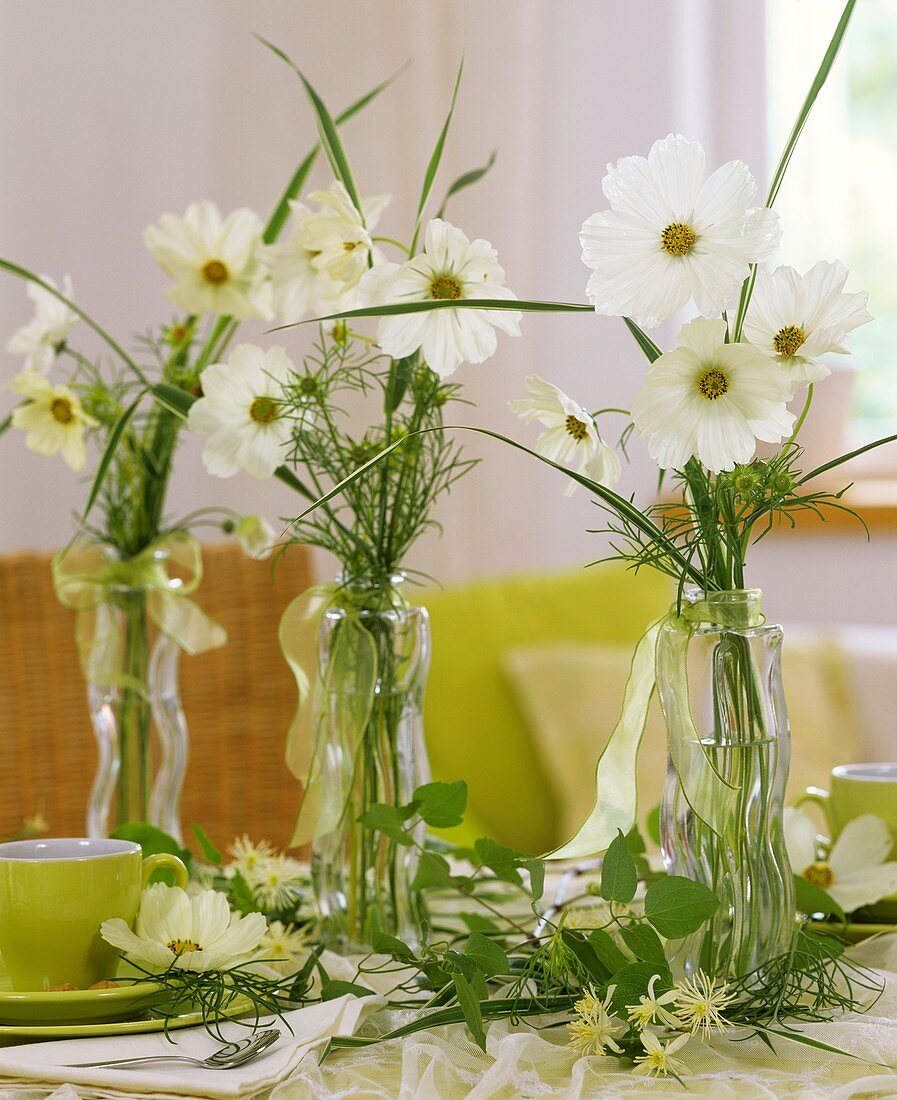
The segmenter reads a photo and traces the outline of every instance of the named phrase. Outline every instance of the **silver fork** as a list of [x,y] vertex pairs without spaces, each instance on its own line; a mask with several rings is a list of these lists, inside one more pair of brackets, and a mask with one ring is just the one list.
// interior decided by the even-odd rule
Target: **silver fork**
[[151,1056],[105,1061],[70,1064],[64,1068],[122,1068],[133,1065],[153,1063],[171,1062],[188,1063],[202,1068],[221,1070],[238,1067],[251,1061],[274,1043],[280,1036],[278,1029],[268,1029],[233,1043],[227,1043],[207,1058],[198,1059],[182,1055],[173,1055]]

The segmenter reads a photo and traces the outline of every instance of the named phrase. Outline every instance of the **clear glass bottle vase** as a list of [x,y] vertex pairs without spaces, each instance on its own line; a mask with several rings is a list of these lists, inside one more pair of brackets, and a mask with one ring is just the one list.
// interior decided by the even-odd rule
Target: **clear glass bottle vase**
[[[417,848],[397,843],[382,832],[365,826],[358,819],[376,803],[399,806],[409,803],[416,788],[431,779],[423,731],[422,709],[430,656],[429,620],[425,609],[409,606],[399,588],[402,577],[394,577],[388,585],[343,581],[336,605],[324,613],[319,636],[316,700],[316,738],[321,749],[316,820],[311,845],[311,866],[315,897],[324,938],[332,949],[346,953],[365,949],[376,929],[416,946],[425,913],[421,894],[411,889],[420,857]],[[414,838],[422,845],[426,831],[422,824]]]
[[[715,916],[698,931],[673,946],[673,968],[689,978],[700,969],[713,977],[729,979],[762,974],[763,964],[789,950],[795,930],[794,886],[784,841],[783,802],[790,761],[790,730],[781,674],[782,629],[766,623],[760,612],[760,590],[705,592],[689,587],[684,596],[690,628],[683,637],[681,622],[667,621],[658,642],[658,689],[670,740],[704,752],[691,755],[705,771],[687,792],[671,755],[661,808],[661,839],[666,871],[707,884],[721,902]],[[726,794],[724,813],[716,806],[715,829],[695,809],[711,787]]]
[[147,611],[147,589],[119,587],[95,610],[95,651],[103,653],[103,675],[87,681],[88,704],[98,750],[98,765],[88,804],[87,827],[88,836],[106,836],[119,825],[129,822],[149,822],[181,841],[180,800],[188,758],[189,737],[179,694],[179,646],[162,632],[153,630]]

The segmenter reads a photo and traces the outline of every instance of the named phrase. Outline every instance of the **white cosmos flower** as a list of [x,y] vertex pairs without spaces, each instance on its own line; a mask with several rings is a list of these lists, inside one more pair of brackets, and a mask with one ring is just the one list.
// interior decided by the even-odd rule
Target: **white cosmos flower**
[[688,1066],[672,1055],[687,1043],[691,1036],[683,1034],[665,1043],[661,1042],[659,1038],[653,1031],[641,1031],[640,1038],[646,1053],[642,1056],[636,1058],[633,1073],[637,1075],[656,1076],[665,1076],[672,1075],[678,1077],[689,1072]]
[[188,421],[189,428],[208,437],[203,450],[203,461],[209,473],[221,477],[231,477],[242,469],[259,478],[271,477],[284,458],[284,447],[291,435],[291,422],[282,413],[283,388],[296,368],[280,346],[265,350],[249,343],[235,347],[226,364],[209,364],[202,373],[203,396],[191,406]]
[[650,367],[644,383],[633,399],[631,410],[636,429],[647,438],[650,455],[664,469],[681,469],[694,455],[713,473],[750,461],[757,439],[777,443],[789,432],[796,417],[785,407],[792,393],[786,375],[769,357],[748,343],[725,344],[725,321],[698,318],[683,326],[677,338],[677,347],[661,355]]
[[344,311],[354,305],[358,283],[369,266],[369,258],[379,259],[379,252],[374,247],[371,234],[391,196],[378,196],[361,199],[363,222],[341,181],[335,181],[329,190],[308,194],[308,202],[317,204],[317,211],[298,201],[291,202],[292,216],[290,235],[267,250],[274,291],[274,309],[277,316],[287,323],[294,323],[307,316]]
[[12,411],[11,424],[27,432],[25,441],[27,449],[49,457],[60,453],[69,467],[76,471],[84,469],[86,462],[85,432],[88,427],[95,426],[97,422],[85,412],[76,394],[65,385],[54,385],[41,373],[25,370],[12,380],[10,388],[28,400]]
[[598,314],[629,315],[650,328],[693,300],[704,316],[722,311],[748,272],[749,263],[767,259],[777,248],[780,236],[778,215],[768,208],[749,208],[757,187],[747,166],[739,161],[729,161],[704,180],[705,154],[701,145],[675,133],[655,142],[647,157],[630,156],[610,165],[601,185],[612,209],[594,214],[583,225],[580,237],[583,263],[594,270],[586,290]]
[[845,824],[826,857],[818,850],[815,825],[805,812],[786,807],[784,821],[786,847],[793,871],[824,890],[848,913],[897,893],[897,862],[886,862],[891,851],[893,839],[885,822],[875,814],[862,815]]
[[[526,377],[525,386],[530,398],[514,400],[509,403],[511,411],[523,421],[537,421],[548,428],[537,438],[536,449],[539,454],[562,465],[577,464],[577,471],[584,473],[597,483],[611,487],[618,481],[621,473],[621,464],[616,452],[603,441],[591,414],[556,386],[533,374]],[[576,483],[571,481],[566,491],[567,496],[574,490]]]
[[[35,316],[14,334],[6,345],[6,350],[12,353],[25,355],[24,370],[47,373],[55,360],[59,349],[79,320],[78,316],[54,295],[35,283],[29,281],[26,292],[35,305]],[[73,290],[70,276],[64,276],[62,292],[69,300],[73,300]],[[41,280],[56,289],[55,280],[43,274]]]
[[145,244],[159,264],[174,281],[166,290],[167,299],[179,307],[195,313],[213,313],[243,319],[254,317],[271,318],[271,289],[267,270],[261,260],[262,222],[253,211],[243,208],[234,211],[223,219],[215,203],[204,201],[190,205],[182,218],[170,213],[162,214],[157,225],[148,227],[144,235]]
[[819,382],[832,372],[819,358],[828,353],[848,354],[847,337],[849,332],[873,319],[866,308],[868,294],[864,292],[850,294],[843,291],[848,273],[843,263],[818,262],[802,276],[793,267],[782,266],[757,278],[743,330],[746,339],[775,357],[789,376],[794,392],[805,384]]
[[265,560],[270,556],[277,539],[277,535],[271,524],[262,516],[249,514],[241,517],[237,523],[234,531],[238,544],[245,555],[254,560]]
[[173,967],[187,971],[201,972],[231,969],[257,957],[259,946],[266,932],[267,922],[263,914],[253,913],[243,916],[231,912],[226,895],[212,890],[204,890],[191,897],[182,889],[158,883],[148,887],[143,893],[134,932],[121,917],[107,920],[101,924],[101,935],[109,943],[123,951],[127,957],[152,972],[163,972]]
[[[470,299],[515,299],[515,295],[503,285],[505,276],[492,245],[483,239],[469,240],[461,230],[440,219],[433,219],[426,226],[424,252],[401,264],[383,263],[372,268],[363,276],[359,288],[359,307],[418,301]],[[407,357],[420,348],[428,365],[442,378],[448,377],[462,362],[481,363],[495,353],[497,342],[494,326],[514,336],[519,335],[520,312],[514,311],[489,311],[470,308],[461,310],[445,309],[381,317],[376,337],[384,352],[394,358]]]

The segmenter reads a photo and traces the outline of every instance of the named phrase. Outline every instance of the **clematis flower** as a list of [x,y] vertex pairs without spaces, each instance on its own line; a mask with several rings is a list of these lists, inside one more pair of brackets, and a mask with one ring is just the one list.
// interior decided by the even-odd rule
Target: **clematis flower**
[[615,988],[610,986],[603,1001],[598,998],[594,989],[591,985],[584,993],[583,997],[575,1003],[574,1008],[578,1018],[566,1025],[571,1036],[569,1045],[587,1055],[603,1056],[609,1049],[618,1054],[622,1053],[622,1049],[615,1040],[627,1029],[625,1025],[614,1018],[609,1011]]
[[833,263],[819,262],[802,276],[793,267],[782,266],[757,278],[744,326],[745,338],[774,357],[788,376],[794,393],[805,384],[821,381],[832,372],[819,358],[828,353],[848,354],[847,337],[852,330],[873,319],[866,308],[868,294],[863,292],[850,294],[843,291],[848,274],[844,265],[837,261]]
[[582,261],[593,270],[586,291],[598,314],[631,316],[648,328],[655,325],[693,300],[704,316],[722,312],[749,271],[749,264],[767,259],[778,246],[780,235],[778,215],[768,208],[750,208],[757,187],[747,166],[738,160],[726,163],[704,180],[705,154],[701,145],[675,133],[654,143],[647,157],[631,156],[610,165],[601,185],[612,209],[594,214],[581,227]]
[[295,901],[303,886],[307,885],[307,877],[303,865],[288,856],[272,855],[263,859],[253,868],[243,873],[257,903],[267,910],[282,909]]
[[254,317],[271,318],[271,289],[267,271],[261,260],[261,221],[253,211],[243,208],[234,211],[223,220],[215,203],[205,201],[190,205],[182,218],[170,213],[162,214],[157,225],[148,227],[144,235],[145,244],[159,264],[174,281],[166,290],[166,297],[175,305],[191,312],[229,315],[239,319]]
[[287,925],[275,920],[270,922],[261,944],[264,960],[281,973],[288,974],[295,972],[308,955],[312,939],[309,926],[296,927]]
[[48,456],[60,453],[68,466],[75,471],[84,469],[86,462],[85,431],[98,423],[85,412],[76,394],[65,385],[54,385],[37,371],[23,371],[13,379],[10,388],[25,397],[28,401],[12,411],[11,425],[27,432],[25,443],[29,450]]
[[640,996],[639,1005],[628,1007],[628,1018],[641,1029],[645,1029],[651,1024],[656,1023],[671,1027],[679,1027],[681,1023],[675,1013],[665,1006],[672,1004],[677,1000],[678,992],[675,988],[666,991],[658,996],[654,992],[656,984],[660,977],[657,973],[650,978],[646,995]]
[[801,810],[786,807],[784,818],[785,843],[793,871],[825,891],[848,913],[897,893],[897,862],[887,861],[892,847],[893,839],[884,820],[873,814],[860,815],[845,825],[826,857],[817,848],[816,829],[810,817]]
[[232,868],[245,877],[260,866],[262,862],[275,854],[275,849],[267,839],[256,843],[250,840],[249,835],[245,834],[241,837],[236,839],[228,851],[234,861],[228,865],[228,869]]
[[232,969],[256,957],[267,928],[266,918],[257,912],[242,916],[231,912],[225,894],[205,889],[191,898],[179,888],[157,883],[144,890],[134,932],[121,917],[107,920],[101,924],[101,936],[109,943],[123,951],[127,958],[153,972],[163,972],[173,967],[187,971],[201,972]]
[[631,410],[636,429],[647,438],[650,455],[663,469],[680,469],[695,455],[714,474],[752,459],[757,439],[777,443],[791,430],[795,417],[785,406],[792,393],[787,377],[766,355],[747,343],[725,343],[725,321],[698,318],[683,326],[677,338],[677,347],[661,356],[651,365],[644,383],[633,399]]
[[[28,282],[27,293],[35,305],[35,316],[12,336],[6,346],[6,350],[12,353],[25,355],[24,370],[46,374],[52,366],[61,348],[80,318],[55,296],[36,283]],[[69,300],[73,300],[73,290],[70,276],[64,276],[62,292]],[[55,280],[43,274],[41,280],[56,289]]]
[[328,191],[311,192],[307,201],[317,204],[317,211],[298,201],[291,202],[292,218],[290,235],[267,250],[273,285],[275,314],[286,323],[295,323],[310,315],[338,312],[354,307],[358,283],[369,266],[369,258],[378,256],[370,234],[390,200],[390,196],[369,197],[361,200],[363,220],[354,206],[343,184],[336,180]]
[[688,1066],[672,1055],[686,1044],[690,1036],[681,1035],[663,1044],[657,1035],[651,1031],[647,1030],[641,1033],[640,1038],[646,1053],[642,1056],[635,1058],[634,1074],[650,1076],[673,1076],[678,1077],[689,1072]]
[[[621,476],[621,464],[616,452],[602,440],[592,415],[560,389],[537,375],[529,375],[524,382],[529,398],[510,401],[510,409],[515,415],[526,422],[537,421],[548,429],[537,438],[536,447],[538,453],[562,465],[577,464],[577,470],[603,486],[613,487]],[[571,480],[565,495],[570,495],[577,484]]]
[[203,461],[209,473],[219,477],[231,477],[243,469],[257,478],[271,477],[284,458],[284,447],[291,435],[290,421],[283,416],[280,402],[284,386],[295,369],[282,347],[263,349],[250,344],[235,347],[226,364],[210,364],[202,373],[203,397],[192,405],[188,418],[189,429],[209,437],[203,448]]
[[676,985],[676,1013],[682,1026],[690,1030],[692,1034],[699,1032],[707,1039],[715,1032],[721,1033],[731,1025],[724,1015],[725,1010],[735,999],[736,995],[732,992],[728,983],[711,978],[700,969],[693,979]]
[[[503,285],[505,275],[498,263],[495,249],[485,239],[470,241],[461,230],[440,219],[433,219],[427,224],[424,251],[403,264],[382,263],[369,270],[359,284],[359,307],[419,301],[473,299],[515,299],[515,295]],[[381,317],[376,337],[383,351],[394,358],[406,357],[421,349],[428,365],[443,379],[452,374],[462,362],[481,363],[493,355],[498,345],[494,327],[514,336],[519,335],[520,312],[470,309],[446,309]]]

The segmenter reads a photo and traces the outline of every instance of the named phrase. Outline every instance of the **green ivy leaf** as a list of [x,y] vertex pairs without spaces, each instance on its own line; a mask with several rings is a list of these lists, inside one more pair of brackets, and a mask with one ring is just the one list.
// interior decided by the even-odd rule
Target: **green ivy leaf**
[[412,949],[401,940],[380,931],[375,931],[372,936],[371,945],[374,951],[381,954],[387,954],[403,960],[414,961],[416,957]]
[[613,974],[613,969],[605,964],[599,957],[593,945],[578,933],[564,930],[561,934],[564,945],[572,952],[591,978],[597,984],[602,984]]
[[622,831],[618,831],[618,835],[611,843],[604,857],[601,874],[600,893],[605,900],[625,904],[633,900],[637,887],[637,872],[635,863]]
[[611,935],[605,929],[596,929],[589,934],[588,940],[601,962],[613,973],[627,965],[629,961],[614,941]]
[[795,898],[797,910],[808,916],[819,914],[827,916],[834,916],[841,920],[845,920],[846,916],[841,906],[825,891],[798,874],[794,874]]
[[666,953],[662,942],[653,928],[646,924],[635,924],[621,929],[621,936],[625,944],[638,960],[653,963],[666,964]]
[[486,1050],[485,1034],[480,1002],[471,984],[460,971],[455,971],[452,978],[459,1004],[464,1014],[465,1021],[475,1042],[482,1050]]
[[499,932],[499,926],[492,920],[483,916],[478,913],[460,913],[456,915],[465,925],[469,931],[494,932]]
[[659,847],[661,843],[660,828],[660,804],[656,804],[649,812],[646,818],[645,823],[646,830],[650,839]]
[[214,845],[203,828],[198,823],[194,822],[192,828],[204,859],[214,866],[219,867],[223,864],[223,855]]
[[452,878],[449,862],[443,857],[433,852],[423,852],[412,885],[412,890],[421,890],[429,888],[451,886]]
[[[193,863],[193,854],[180,845],[173,836],[148,823],[140,822],[127,822],[119,826],[109,834],[111,838],[125,840],[140,845],[144,859],[153,854],[165,853],[177,856],[183,861],[189,870]],[[151,882],[162,882],[172,885],[174,881],[173,874],[166,869],[160,869],[151,876]]]
[[646,853],[646,843],[636,823],[625,836],[627,848],[634,857]]
[[614,991],[611,1004],[614,1012],[626,1018],[628,1007],[637,1005],[641,997],[647,994],[649,983],[654,975],[660,975],[659,980],[655,985],[655,994],[672,987],[672,976],[668,966],[645,962],[638,962],[629,965],[615,972],[613,976]]
[[648,886],[645,896],[645,915],[660,935],[667,939],[679,939],[694,932],[714,914],[718,907],[718,900],[712,891],[702,884],[681,876],[666,876]]
[[357,819],[366,827],[381,832],[397,843],[407,846],[413,846],[413,840],[406,830],[405,822],[414,812],[413,807],[397,807],[386,804],[375,803]]
[[243,915],[259,911],[259,907],[256,902],[251,888],[240,873],[234,875],[231,879],[227,880],[226,889],[229,895],[232,907],[237,909]]
[[323,984],[321,992],[321,1000],[326,1001],[341,997],[347,994],[351,994],[357,997],[375,996],[374,991],[363,986],[343,980],[332,979]]
[[473,960],[477,966],[488,978],[501,974],[510,974],[510,965],[507,955],[497,943],[479,932],[473,932],[470,937],[463,953]]
[[453,783],[432,782],[417,788],[414,793],[413,802],[420,817],[429,825],[436,828],[450,828],[461,824],[466,807],[468,794],[466,781],[460,780]]
[[530,876],[530,889],[533,902],[538,902],[542,896],[544,889],[545,870],[543,861],[535,858],[526,861],[522,861],[522,867],[527,870]]

